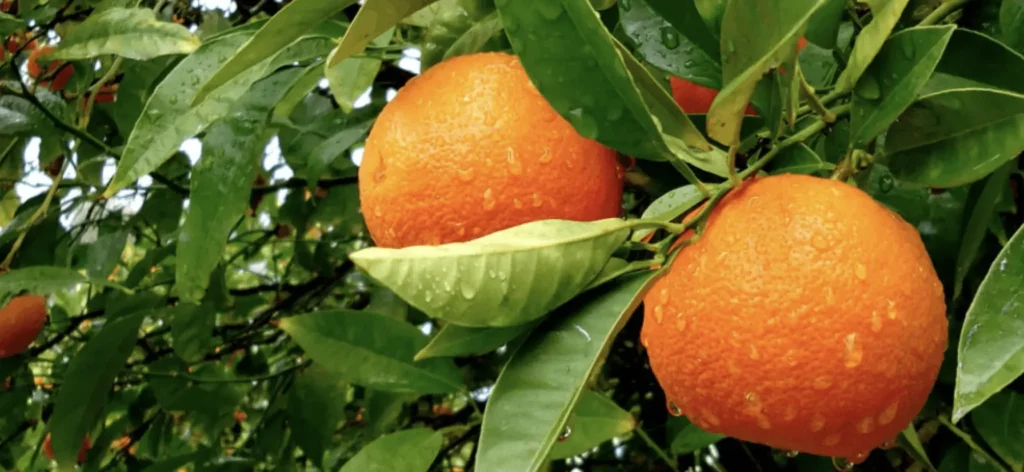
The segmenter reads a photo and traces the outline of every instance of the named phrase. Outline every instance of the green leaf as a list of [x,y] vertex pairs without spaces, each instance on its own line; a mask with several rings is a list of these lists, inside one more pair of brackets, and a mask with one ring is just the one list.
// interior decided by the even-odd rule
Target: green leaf
[[[932,78],[926,86],[922,94],[931,94],[939,91],[962,88],[1000,88],[1024,95],[1024,81],[1018,80],[1024,73],[1024,56],[1003,44],[981,33],[957,27]],[[992,65],[997,65],[999,73],[991,73]]]
[[357,385],[393,392],[446,393],[457,391],[462,384],[461,373],[449,359],[430,359],[420,362],[413,362],[414,355],[426,345],[427,339],[414,327],[401,321],[372,313],[344,311],[320,311],[281,320],[280,325],[307,353],[313,360],[335,373],[342,379]]
[[441,434],[425,428],[416,428],[398,432],[381,437],[368,445],[361,450],[341,468],[340,472],[426,472],[441,449],[443,438]]
[[930,472],[935,472],[935,467],[931,462],[921,442],[914,425],[910,424],[906,429],[901,432],[897,439],[902,448],[912,457],[918,462],[922,463]]
[[249,207],[250,191],[271,133],[264,128],[269,112],[301,71],[296,67],[258,82],[235,106],[231,116],[215,123],[208,131],[203,140],[203,154],[192,172],[189,208],[183,226],[176,255],[176,291],[185,301],[198,302],[205,293],[212,271],[222,259],[230,232]]
[[56,399],[53,414],[48,423],[52,436],[52,446],[56,460],[63,470],[72,470],[83,440],[101,418],[107,405],[108,395],[116,376],[122,369],[135,344],[139,329],[144,318],[143,313],[107,320],[103,326],[73,358],[64,375],[62,387]]
[[[644,220],[666,222],[674,220],[696,206],[706,198],[694,185],[687,185],[669,191],[651,203],[640,217]],[[641,229],[636,231],[631,238],[632,241],[640,241],[655,230]]]
[[[374,57],[351,57],[339,62],[335,62],[330,55],[325,64],[324,75],[328,80],[330,89],[335,100],[343,111],[348,113],[353,110],[355,100],[372,85],[383,63],[381,59]],[[394,29],[389,29],[371,42],[376,46],[383,47],[389,44],[394,34]],[[336,53],[338,48],[331,52]]]
[[15,16],[2,12],[0,12],[0,35],[6,37],[26,27],[25,21]]
[[763,2],[759,0],[731,0],[727,5],[723,16],[721,46],[723,70],[722,77],[724,86],[713,102],[707,117],[707,132],[711,138],[721,143],[732,146],[739,142],[741,127],[746,108],[763,76],[780,65],[794,60],[796,53],[796,44],[812,15],[824,4],[826,0],[792,0],[772,2]]
[[1006,163],[987,178],[978,197],[969,213],[969,220],[963,231],[963,239],[958,255],[954,289],[954,299],[959,298],[965,277],[975,261],[982,244],[984,238],[987,234],[990,221],[996,216],[996,205],[997,201],[1004,191],[1010,187],[1010,173],[1017,165],[1015,161]]
[[853,90],[861,76],[867,69],[881,49],[886,40],[898,22],[909,0],[877,0],[869,3],[873,14],[871,22],[857,35],[853,50],[850,54],[846,69],[842,72],[837,80],[835,91],[846,91]]
[[1004,460],[1009,464],[1014,472],[1021,472],[1024,468],[1024,450],[1020,446],[1024,441],[1024,396],[1008,389],[995,394],[989,401],[975,409],[971,415],[972,423],[977,431],[991,448]]
[[965,318],[958,348],[958,363],[953,412],[953,420],[957,421],[1012,382],[1024,372],[1024,293],[1020,289],[1024,284],[1024,228],[1021,228],[998,255],[980,286]]
[[344,60],[363,51],[370,41],[397,24],[404,18],[433,3],[437,0],[366,0],[360,9],[335,50],[331,54],[326,66],[329,70]]
[[684,417],[674,417],[669,420],[670,440],[670,451],[675,455],[686,455],[700,450],[717,442],[725,437],[724,435],[708,432],[703,430]]
[[943,472],[1006,472],[1004,468],[989,462],[986,457],[973,450],[967,443],[962,442],[958,442],[946,452],[940,464],[938,471]]
[[219,63],[220,67],[207,78],[191,100],[193,106],[199,105],[218,89],[260,64],[268,57],[274,56],[314,28],[352,4],[356,0],[294,0],[286,5],[274,15],[229,58]]
[[[615,437],[623,435],[633,430],[637,422],[633,416],[604,395],[588,390],[582,394],[567,424],[567,429],[552,448],[550,459],[555,460],[577,456]],[[569,433],[566,438],[565,432]]]
[[[676,31],[680,32],[701,51],[707,58],[716,63],[720,63],[720,46],[718,35],[708,27],[699,10],[699,0],[646,0],[647,5],[669,23]],[[640,2],[620,2],[620,8],[628,11],[630,6]]]
[[[149,366],[156,371],[172,374],[149,378],[149,384],[160,406],[170,412],[186,412],[194,428],[199,432],[214,435],[234,422],[232,415],[226,413],[235,409],[251,387],[248,382],[241,382],[224,364],[204,363],[190,368],[172,358],[165,358]],[[207,382],[193,382],[181,377],[185,375],[193,375],[198,378],[211,380]]]
[[824,162],[813,150],[803,143],[796,144],[781,151],[771,163],[771,174],[781,174],[785,173],[798,174],[813,174],[820,171],[833,169],[834,165]]
[[902,112],[914,102],[919,91],[923,88],[937,65],[954,30],[955,25],[911,28],[901,31],[890,37],[859,81],[853,100],[851,119],[853,146],[863,148],[898,118]]
[[146,8],[113,8],[93,14],[63,37],[55,50],[43,58],[57,60],[82,60],[110,54],[137,60],[146,60],[165,55],[187,54],[196,50],[202,44],[198,38],[182,25],[157,20],[152,9]]
[[922,185],[943,188],[953,187],[979,180],[1019,154],[1024,148],[1024,95],[989,89],[957,89],[925,96],[905,111],[886,135],[885,154],[892,172],[901,179]]
[[804,37],[810,42],[815,44],[821,48],[832,49],[836,46],[843,15],[847,2],[844,0],[826,0],[826,2],[814,15],[808,23]]
[[1024,0],[1002,0],[999,15],[999,20],[1002,37],[1007,44],[1018,51],[1024,53]]
[[[310,154],[308,158],[307,176],[309,187],[315,187],[318,181],[333,164],[337,158],[341,156],[354,145],[365,138],[375,119],[349,123],[339,129],[337,133],[322,141]],[[352,169],[356,167],[351,164]]]
[[416,308],[431,316],[464,326],[477,327],[513,326],[537,319],[570,299],[584,289],[601,270],[612,254],[626,239],[633,224],[616,218],[591,222],[552,220],[536,221],[491,234],[469,242],[434,246],[420,246],[397,249],[368,248],[349,256],[355,264]]
[[457,56],[479,52],[484,49],[486,45],[502,32],[504,27],[500,17],[497,11],[493,11],[479,20],[471,24],[471,26],[461,33],[449,47],[443,53],[442,60],[450,59]]
[[459,326],[454,324],[448,324],[441,328],[425,347],[416,354],[415,361],[436,357],[457,357],[468,356],[490,352],[533,330],[539,323],[539,321],[529,323],[508,327],[486,328],[476,328]]
[[100,286],[109,286],[124,289],[102,277],[89,278],[74,270],[62,267],[42,266],[35,266],[7,271],[0,275],[0,297],[7,295],[13,295],[24,291],[39,295],[46,295],[66,290],[77,284],[90,283]]
[[345,396],[345,384],[336,378],[334,374],[321,365],[313,365],[297,377],[288,397],[288,419],[295,440],[310,459],[319,467],[324,468],[324,453],[330,446],[339,422],[344,418]]
[[548,455],[592,377],[602,363],[614,338],[638,305],[649,282],[653,279],[651,274],[618,279],[607,286],[580,296],[562,308],[544,325],[534,332],[514,354],[501,373],[494,387],[485,412],[477,457],[477,469],[482,470],[508,470],[531,472],[541,470],[547,463]]
[[[633,0],[628,2],[618,2],[622,30],[631,41],[636,44],[636,55],[652,65],[675,76],[682,78],[699,85],[717,90],[721,88],[721,66],[717,61],[718,56],[717,39],[712,38],[714,42],[714,55],[710,55],[702,49],[696,46],[693,41],[673,27],[665,18],[657,14],[646,0]],[[689,2],[678,2],[683,5]]]
[[216,314],[209,304],[199,305],[183,302],[168,310],[173,348],[178,357],[187,362],[194,363],[201,361],[206,354],[217,345],[213,333],[216,323]]
[[85,251],[85,258],[84,265],[88,276],[94,280],[104,280],[115,268],[121,261],[121,257],[128,241],[128,231],[120,230],[100,236],[93,242],[82,247]]

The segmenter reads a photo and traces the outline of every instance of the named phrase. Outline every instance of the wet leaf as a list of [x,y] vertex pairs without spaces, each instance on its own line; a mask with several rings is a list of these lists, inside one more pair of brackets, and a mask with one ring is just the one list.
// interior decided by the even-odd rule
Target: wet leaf
[[363,448],[342,467],[340,472],[426,472],[441,449],[443,438],[441,434],[425,428],[415,428],[394,433],[381,437]]
[[955,282],[954,287],[954,298],[959,298],[965,277],[975,261],[984,239],[988,232],[989,223],[996,217],[996,204],[998,199],[1010,185],[1010,173],[1016,166],[1016,162],[1008,162],[989,176],[984,183],[982,190],[969,214],[969,219],[963,230],[964,235],[958,256]]
[[636,424],[635,418],[609,398],[602,394],[587,390],[581,396],[573,413],[568,420],[567,427],[552,448],[550,458],[554,460],[577,456],[615,437],[623,435],[633,430]]
[[949,25],[911,28],[901,31],[891,36],[886,42],[863,76],[859,80],[853,99],[851,120],[853,147],[863,148],[898,118],[903,111],[913,103],[938,63],[956,26]]
[[909,0],[878,0],[870,3],[873,16],[871,21],[857,36],[846,67],[840,75],[836,83],[836,90],[843,91],[853,90],[862,75],[867,69],[881,49],[886,40],[898,22]]
[[617,219],[608,219],[592,222],[546,220],[529,223],[492,234],[469,242],[434,246],[421,246],[398,249],[368,248],[349,256],[355,264],[424,313],[462,326],[479,327],[513,326],[535,320],[572,298],[586,287],[602,269],[613,253],[626,240],[632,223]]
[[[640,217],[645,220],[668,222],[674,220],[696,206],[706,198],[694,185],[687,185],[669,191],[651,203]],[[653,232],[653,230],[642,229],[634,232],[631,241],[640,241]]]
[[153,10],[148,8],[111,8],[91,15],[62,38],[55,50],[42,58],[48,60],[82,60],[110,54],[137,60],[146,60],[165,55],[186,54],[196,50],[200,45],[200,40],[182,25],[157,20]]
[[1020,229],[998,255],[980,286],[965,318],[958,348],[959,358],[952,420],[958,421],[1024,373],[1024,293],[1020,289],[1024,284],[1024,229]]
[[508,327],[486,328],[474,328],[448,324],[441,328],[425,347],[416,354],[415,360],[421,360],[436,357],[458,357],[475,355],[490,352],[530,332],[538,325],[539,321]]
[[[990,37],[978,32],[962,28],[956,28],[947,46],[946,50],[931,79],[922,92],[923,95],[951,89],[968,88],[999,88],[1024,94],[1024,82],[1017,78],[1024,75],[1024,56]],[[999,73],[991,73],[993,65],[998,65]]]
[[547,457],[592,377],[605,358],[611,342],[638,305],[653,274],[647,274],[618,279],[604,288],[586,293],[558,310],[547,323],[539,327],[515,353],[506,365],[494,387],[485,412],[477,458],[479,470],[511,470],[529,472],[541,470],[547,463]]
[[427,340],[419,330],[404,322],[372,313],[348,311],[321,311],[282,319],[280,325],[306,352],[315,362],[331,371],[341,379],[357,385],[393,392],[445,393],[457,391],[462,384],[460,372],[449,359],[430,359],[419,362],[413,362],[414,355],[426,345]]
[[[698,48],[712,61],[718,64],[721,60],[721,51],[716,27],[713,31],[709,26],[699,9],[701,5],[711,2],[696,0],[644,0],[651,9],[664,19],[677,31],[682,32],[684,36]],[[721,3],[716,7],[725,8]],[[626,4],[634,4],[640,2],[629,2]],[[620,1],[620,8],[625,6]]]
[[721,67],[717,61],[718,55],[717,46],[713,57],[696,46],[691,39],[677,30],[664,18],[656,13],[646,0],[634,0],[627,2],[618,2],[620,17],[620,24],[624,33],[636,46],[637,57],[664,71],[702,86],[715,89],[721,88]]

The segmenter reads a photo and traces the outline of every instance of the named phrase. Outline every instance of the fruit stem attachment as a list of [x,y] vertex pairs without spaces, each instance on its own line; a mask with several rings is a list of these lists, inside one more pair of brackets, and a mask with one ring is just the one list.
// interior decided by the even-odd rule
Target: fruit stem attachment
[[975,452],[985,458],[987,462],[994,465],[1002,472],[1009,472],[1009,469],[1004,466],[1003,463],[996,459],[976,443],[970,434],[958,428],[944,415],[939,415],[937,419],[944,426],[954,434],[959,437]]
[[800,84],[800,89],[802,94],[807,101],[811,109],[821,116],[823,120],[826,124],[833,124],[836,120],[836,115],[826,107],[824,103],[818,97],[815,89],[809,83],[797,67],[797,74]]
[[742,183],[736,168],[736,161],[739,145],[735,144],[729,147],[727,158],[727,167],[729,174],[729,179],[733,187],[737,187]]
[[[822,120],[818,120],[781,142],[742,172],[740,173],[740,177],[744,179],[759,172],[762,169],[783,150],[789,147],[803,142],[824,129],[829,125]],[[847,103],[838,106],[830,110],[837,118],[844,115],[850,111],[851,105]]]
[[664,461],[673,472],[679,472],[676,462],[659,446],[652,439],[642,428],[638,423],[634,430],[637,435]]
[[918,26],[934,25],[943,20],[956,10],[967,4],[969,0],[947,0],[941,4],[920,22]]

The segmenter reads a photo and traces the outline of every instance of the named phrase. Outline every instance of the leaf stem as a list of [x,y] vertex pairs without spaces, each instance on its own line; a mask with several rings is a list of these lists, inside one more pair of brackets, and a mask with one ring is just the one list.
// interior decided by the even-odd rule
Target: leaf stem
[[[742,172],[740,175],[744,179],[759,172],[762,169],[783,150],[791,146],[801,143],[828,126],[823,120],[818,120],[781,142]],[[830,110],[837,118],[849,112],[851,106],[847,103],[836,107]]]
[[664,461],[673,472],[679,472],[677,464],[663,449],[654,442],[646,432],[642,429],[640,425],[636,425],[634,432]]
[[937,24],[956,10],[967,4],[969,0],[947,0],[941,4],[918,24],[918,26],[924,26]]
[[836,116],[825,105],[819,98],[814,88],[809,83],[797,67],[797,75],[799,79],[801,93],[807,101],[811,109],[821,116],[823,120],[826,124],[833,124],[836,120]]
[[741,182],[736,167],[736,161],[739,145],[740,144],[735,144],[731,146],[730,145],[727,156],[727,167],[729,175],[729,180],[733,187],[739,186]]
[[1002,472],[1009,472],[1009,470],[999,461],[991,455],[975,442],[972,436],[968,433],[955,426],[945,415],[939,415],[937,419],[944,426],[954,434],[964,441],[972,450],[985,458],[989,463],[993,464]]
[[286,375],[306,367],[312,364],[312,360],[306,360],[280,371],[259,376],[239,378],[203,378],[177,372],[134,371],[129,373],[147,377],[175,378],[200,383],[247,383],[257,381],[264,381],[269,380]]

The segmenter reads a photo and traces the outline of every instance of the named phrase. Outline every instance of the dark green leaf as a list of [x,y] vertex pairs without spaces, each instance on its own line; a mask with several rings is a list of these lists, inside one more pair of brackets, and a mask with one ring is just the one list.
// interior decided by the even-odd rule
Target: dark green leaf
[[552,449],[550,459],[563,459],[579,455],[615,437],[623,435],[633,430],[637,422],[633,416],[604,395],[588,390],[582,394],[567,424],[567,428]]
[[324,453],[330,446],[338,423],[344,418],[345,396],[345,384],[336,378],[334,374],[321,365],[314,365],[297,377],[288,397],[288,418],[295,440],[314,464],[322,468]]
[[912,457],[917,461],[923,464],[928,470],[933,472],[936,470],[934,466],[931,462],[921,442],[914,425],[910,424],[904,431],[902,431],[897,439],[902,448]]
[[395,392],[444,393],[457,391],[462,384],[460,372],[449,359],[430,359],[420,362],[413,362],[414,355],[426,345],[427,340],[415,327],[403,322],[371,313],[342,311],[321,311],[284,319],[279,324],[307,353],[313,360],[332,371],[342,379],[357,385]]
[[877,0],[870,3],[873,16],[871,21],[857,36],[846,67],[840,75],[836,84],[836,90],[843,91],[853,90],[862,75],[867,69],[881,49],[886,40],[898,22],[909,0]]
[[[365,138],[373,123],[373,119],[369,120],[347,124],[333,135],[324,140],[316,147],[308,157],[307,177],[310,188],[315,187],[319,180],[335,162],[339,158],[355,144]],[[354,165],[349,166],[354,169]]]
[[[963,88],[999,88],[1024,94],[1024,82],[1017,78],[1024,75],[1024,56],[1003,44],[981,33],[957,27],[939,64],[936,68],[935,73],[925,88],[923,94],[930,94],[944,90]],[[998,64],[999,73],[992,73],[991,66]]]
[[1002,468],[989,462],[984,456],[973,450],[966,443],[960,442],[949,449],[943,457],[938,470],[940,472],[1005,472]]
[[891,170],[899,178],[922,185],[944,188],[958,186],[981,179],[1024,150],[1024,95],[988,89],[956,89],[925,96],[907,110],[890,129],[886,136],[885,153]]
[[454,324],[447,324],[437,333],[423,349],[416,354],[415,359],[419,360],[437,357],[459,357],[486,353],[494,350],[533,330],[540,323],[535,321],[530,323],[507,327],[489,328],[475,328],[459,326]]
[[579,222],[563,220],[542,220],[503,230],[469,242],[434,246],[418,246],[399,249],[368,248],[349,256],[355,264],[424,313],[462,326],[479,327],[513,326],[534,320],[567,301],[585,288],[601,270],[613,253],[626,240],[632,223],[617,219],[608,219],[592,222]]
[[995,207],[998,199],[1010,185],[1009,174],[1017,166],[1016,162],[1008,162],[989,176],[985,181],[980,194],[975,202],[967,224],[964,228],[962,245],[958,254],[956,274],[954,289],[954,298],[959,298],[965,277],[975,261],[984,239],[988,231],[989,223],[996,215]]
[[425,428],[416,428],[402,431],[381,437],[365,447],[342,467],[340,472],[426,472],[441,449],[443,438],[441,434]]
[[[646,0],[649,7],[667,21],[676,31],[680,32],[690,40],[707,58],[716,63],[720,62],[721,50],[717,33],[710,28],[698,9],[701,4],[713,3],[699,0]],[[626,4],[622,6],[626,11],[633,2],[619,2]],[[722,7],[725,2],[721,2],[718,6]]]
[[809,42],[813,43],[822,48],[831,49],[835,48],[840,28],[843,13],[847,4],[846,0],[827,0],[825,4],[818,10],[808,23],[807,29],[804,36]]
[[[334,64],[324,68],[324,74],[328,81],[334,99],[344,112],[352,112],[355,100],[372,85],[384,61],[376,57],[350,57],[337,63],[329,56],[325,64]],[[394,34],[394,29],[389,29],[372,41],[373,45],[380,47],[388,46]]]
[[794,146],[789,147],[780,152],[777,156],[771,163],[771,174],[778,174],[789,173],[796,174],[812,174],[824,170],[830,170],[834,168],[834,165],[825,162],[812,150],[805,144],[801,143]]
[[186,54],[196,50],[200,44],[200,40],[183,26],[174,23],[158,21],[152,9],[146,8],[111,8],[93,14],[63,37],[53,52],[43,57],[47,59],[76,60],[89,59],[104,55],[111,54],[138,60],[146,60],[165,55]]
[[955,28],[954,25],[911,28],[898,32],[889,38],[859,81],[853,100],[851,119],[853,146],[863,148],[898,118],[903,111],[913,103],[938,63]]
[[128,233],[122,230],[100,236],[93,242],[83,246],[85,253],[85,260],[84,265],[88,276],[95,280],[102,280],[107,278],[121,261],[121,257],[128,241]]
[[980,287],[966,315],[958,348],[959,358],[952,420],[957,421],[1024,373],[1024,293],[1020,289],[1024,284],[1024,229],[1020,229],[996,258]]
[[476,466],[481,470],[511,470],[529,472],[541,470],[547,463],[547,456],[563,429],[591,377],[606,356],[609,345],[639,303],[647,283],[652,280],[651,273],[617,280],[610,285],[578,297],[555,313],[550,322],[538,328],[515,353],[506,365],[494,387],[485,412]]
[[1014,472],[1024,471],[1024,450],[1020,446],[1024,441],[1024,396],[1008,389],[995,394],[989,401],[975,409],[971,415],[972,423],[978,432],[989,446],[1005,461],[1009,464]]
[[669,426],[671,432],[670,447],[671,452],[676,455],[686,455],[702,449],[717,442],[726,436],[723,435],[704,431],[684,417],[678,417],[670,419]]
[[215,345],[215,341],[213,333],[216,323],[216,314],[208,304],[198,305],[183,302],[168,311],[171,329],[172,346],[176,354],[183,360],[190,363],[194,363],[202,360],[205,354],[209,352]]
[[23,29],[26,25],[25,21],[15,16],[2,12],[0,12],[0,35],[6,37],[17,31]]
[[667,20],[656,13],[646,0],[632,0],[627,2],[618,2],[620,14],[620,21],[623,31],[636,46],[636,55],[652,65],[673,75],[705,87],[716,89],[721,88],[721,68],[717,61],[718,53],[716,39],[714,56],[709,55],[702,49],[696,46],[691,39],[674,28]]
[[999,16],[1000,29],[1004,40],[1008,45],[1020,52],[1024,53],[1024,1],[1020,0],[1002,0]]
[[139,329],[145,314],[137,314],[106,321],[104,325],[73,358],[64,376],[62,388],[54,403],[55,407],[48,425],[52,435],[52,446],[56,461],[68,470],[75,462],[84,437],[99,421],[107,405],[108,394],[118,373],[123,367],[135,344]]

